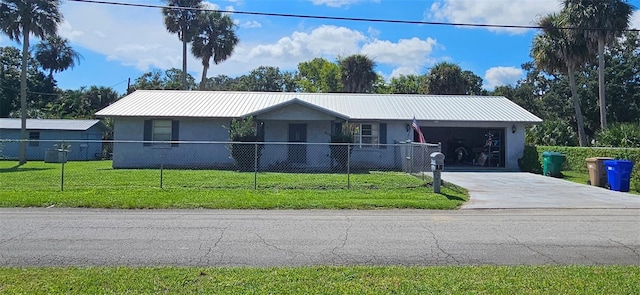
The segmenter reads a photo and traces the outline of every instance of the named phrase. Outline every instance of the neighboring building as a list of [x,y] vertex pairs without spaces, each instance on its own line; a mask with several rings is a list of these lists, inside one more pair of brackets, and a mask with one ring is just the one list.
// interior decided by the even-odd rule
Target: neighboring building
[[[28,139],[26,155],[27,160],[44,160],[47,150],[55,149],[54,144],[67,140],[70,145],[70,150],[67,156],[67,160],[93,160],[101,158],[102,150],[102,136],[104,132],[110,130],[99,120],[77,120],[55,119],[27,119],[26,126]],[[19,150],[20,144],[17,140],[21,140],[21,119],[7,118],[0,118],[0,140],[2,144],[2,149],[0,158],[17,159],[19,156]]]
[[[356,144],[351,157],[352,163],[375,163],[382,168],[395,169],[401,167],[404,155],[395,148],[387,148],[386,144],[398,143],[415,139],[411,125],[415,117],[428,143],[442,143],[442,152],[447,156],[447,165],[469,166],[481,164],[512,169],[518,169],[517,159],[523,154],[526,125],[538,123],[542,120],[504,97],[472,96],[396,95],[329,93],[285,93],[139,90],[123,98],[97,113],[96,116],[114,118],[113,168],[151,167],[159,164],[160,154],[163,165],[179,167],[232,167],[233,163],[226,145],[182,144],[153,144],[152,141],[229,141],[228,127],[232,119],[252,116],[259,126],[265,142],[288,142],[329,143],[331,135],[346,123],[357,128]],[[285,149],[266,143],[260,163],[261,167],[282,163],[312,170],[328,169],[332,164],[328,145],[309,146],[309,150],[292,147]]]

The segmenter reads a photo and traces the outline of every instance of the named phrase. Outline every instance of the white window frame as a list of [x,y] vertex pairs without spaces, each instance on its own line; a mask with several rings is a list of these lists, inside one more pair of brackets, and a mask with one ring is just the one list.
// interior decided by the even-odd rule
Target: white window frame
[[359,123],[350,123],[352,130],[356,131],[354,135],[354,141],[358,146],[360,148],[379,148],[380,142],[380,124],[376,122],[363,122]]
[[[152,120],[151,141],[164,141],[168,142],[172,140],[172,120]],[[154,145],[165,145],[169,146],[169,144],[158,143],[154,143]]]

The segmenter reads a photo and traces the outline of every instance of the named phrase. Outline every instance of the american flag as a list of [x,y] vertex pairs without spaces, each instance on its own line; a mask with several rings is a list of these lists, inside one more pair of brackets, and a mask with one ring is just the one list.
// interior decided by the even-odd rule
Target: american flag
[[425,143],[426,141],[422,132],[423,131],[421,131],[416,119],[415,120],[415,116],[413,119],[412,126],[414,130],[418,133],[419,138],[419,142],[421,143]]

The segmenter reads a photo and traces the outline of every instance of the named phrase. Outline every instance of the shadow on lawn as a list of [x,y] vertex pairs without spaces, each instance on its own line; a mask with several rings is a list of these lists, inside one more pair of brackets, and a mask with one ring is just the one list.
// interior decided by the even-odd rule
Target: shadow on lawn
[[50,170],[54,168],[25,168],[23,167],[21,168],[22,165],[18,164],[14,166],[9,168],[0,168],[0,173],[5,173],[20,172],[39,171]]
[[441,193],[441,195],[445,196],[448,200],[453,200],[460,201],[464,202],[468,200],[465,199],[454,195],[447,194],[445,193]]

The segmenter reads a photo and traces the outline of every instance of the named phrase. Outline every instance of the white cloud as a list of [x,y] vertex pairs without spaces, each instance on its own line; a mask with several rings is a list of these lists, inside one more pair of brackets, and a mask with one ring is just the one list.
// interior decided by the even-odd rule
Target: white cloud
[[398,77],[402,75],[406,76],[407,75],[419,75],[420,73],[413,67],[398,67],[392,71],[390,76],[389,77],[389,78],[393,78]]
[[[261,65],[278,67],[283,70],[296,70],[298,63],[322,56],[333,62],[337,56],[346,56],[357,53],[367,54],[380,65],[377,70],[385,72],[385,77],[394,74],[406,74],[417,73],[427,65],[433,63],[431,56],[434,49],[441,45],[431,38],[420,39],[415,38],[393,41],[377,39],[367,36],[376,32],[371,30],[364,32],[344,27],[329,25],[324,25],[314,28],[291,31],[279,38],[268,40],[253,38],[244,39],[240,31],[240,41],[231,57],[218,65],[211,64],[209,76],[224,74],[232,77],[245,74]],[[72,45],[78,45],[103,55],[107,60],[136,68],[141,71],[148,71],[153,68],[168,69],[173,67],[180,68],[182,56],[181,45],[176,35],[168,33],[164,27],[161,13],[142,8],[111,6],[72,2],[65,2],[62,7],[66,22],[61,30],[62,35],[72,40]],[[191,74],[198,78],[202,68],[201,61],[189,54],[188,61],[188,69]],[[257,21],[243,20],[239,24],[245,27],[255,27],[251,31],[270,30]],[[278,32],[269,31],[262,38],[277,36]]]
[[630,22],[630,28],[635,29],[640,29],[640,11],[638,10],[637,10],[632,14]]
[[77,38],[85,34],[83,33],[85,32],[78,30],[74,30],[67,20],[65,20],[59,27],[59,34],[71,41],[73,41]]
[[371,58],[377,63],[384,64],[397,67],[391,75],[398,74],[416,74],[427,65],[433,64],[434,60],[431,56],[433,49],[438,46],[437,41],[431,38],[423,40],[415,37],[410,39],[401,39],[396,43],[386,40],[380,40],[376,39],[369,43],[363,45],[361,52]]
[[489,89],[493,89],[498,86],[505,85],[511,85],[516,84],[517,80],[521,78],[523,74],[523,70],[519,68],[513,67],[494,67],[487,70],[484,78],[485,82],[484,88]]
[[310,33],[296,31],[289,36],[281,38],[276,43],[258,45],[251,49],[247,57],[251,59],[260,58],[282,58],[297,59],[301,58],[306,59],[322,56],[333,58],[338,55],[348,55],[358,52],[359,44],[367,39],[361,32],[342,27],[330,26],[324,25],[312,30]]
[[125,65],[134,66],[144,72],[151,67],[168,68],[180,66],[180,62],[175,62],[175,57],[181,57],[181,47],[177,36],[167,33],[163,24],[162,15],[158,10],[151,14],[149,9],[142,8],[115,6],[70,2],[65,2],[62,7],[62,11],[65,16],[65,22],[61,28],[61,35],[71,40],[73,44],[77,44],[106,56],[110,60],[117,61]]
[[262,24],[254,20],[250,20],[252,21],[247,21],[243,23],[238,23],[239,26],[243,28],[261,28],[262,26]]
[[422,40],[416,37],[409,39],[401,39],[396,43],[386,40],[380,40],[376,39],[362,46],[362,53],[367,55],[372,58],[377,62],[388,64],[397,65],[409,66],[417,63],[422,64],[426,62],[428,57],[431,53],[437,44],[436,40],[429,38]]
[[[487,24],[502,25],[534,25],[539,18],[549,13],[560,11],[560,2],[556,0],[522,0],[500,1],[457,0],[440,0],[433,3],[430,9],[426,14],[426,21],[445,21],[457,23]],[[488,29],[492,31],[508,32],[512,34],[522,34],[528,30],[522,29],[494,28]]]
[[367,33],[368,33],[370,38],[377,38],[379,37],[381,32],[378,30],[372,27],[370,27],[367,29]]
[[[325,5],[331,7],[337,7],[348,6],[355,3],[364,1],[366,0],[311,0],[311,2],[315,5]],[[381,0],[369,0],[372,2],[378,3]]]

